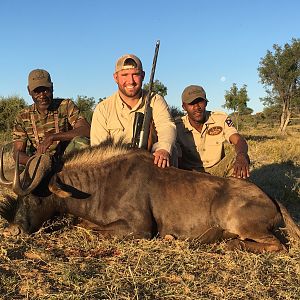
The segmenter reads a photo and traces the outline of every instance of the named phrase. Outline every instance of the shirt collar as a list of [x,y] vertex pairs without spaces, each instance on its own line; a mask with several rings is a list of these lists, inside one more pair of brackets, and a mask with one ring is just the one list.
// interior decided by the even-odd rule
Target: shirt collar
[[[212,116],[211,113],[211,111],[207,111],[205,112],[206,116],[205,115],[206,120],[203,125],[203,129],[204,128],[209,124],[211,124],[215,123],[215,121]],[[192,131],[196,129],[190,124],[187,113],[186,115],[182,117],[182,118],[185,128],[186,131]]]
[[131,109],[127,108],[129,107],[124,103],[119,94],[119,92],[117,92],[117,105],[118,105],[120,109],[127,109],[133,112],[138,110],[143,104],[143,101],[145,97],[144,96],[144,90],[142,90],[142,95],[139,99],[136,105]]
[[34,114],[38,114],[36,115],[43,117],[41,118],[45,118],[49,115],[53,114],[53,111],[49,110],[48,109],[46,114],[44,114],[40,113],[37,108],[36,105],[36,103],[34,103],[30,106],[30,110],[29,111]]

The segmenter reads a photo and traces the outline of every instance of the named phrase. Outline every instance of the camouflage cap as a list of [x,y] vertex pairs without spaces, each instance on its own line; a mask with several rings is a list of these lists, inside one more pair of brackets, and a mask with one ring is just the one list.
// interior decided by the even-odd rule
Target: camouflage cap
[[195,99],[199,98],[203,99],[207,101],[205,90],[204,91],[203,87],[195,85],[191,85],[187,87],[186,87],[183,92],[182,95],[182,102],[185,103],[189,104],[195,100]]
[[47,87],[53,87],[53,83],[52,83],[50,75],[46,70],[40,69],[35,69],[30,72],[28,76],[28,88],[30,92],[31,92],[38,87],[42,86]]
[[115,67],[115,72],[117,72],[121,70],[134,68],[138,69],[142,71],[143,69],[142,64],[139,58],[136,56],[132,54],[127,54],[125,55],[124,55],[117,60]]

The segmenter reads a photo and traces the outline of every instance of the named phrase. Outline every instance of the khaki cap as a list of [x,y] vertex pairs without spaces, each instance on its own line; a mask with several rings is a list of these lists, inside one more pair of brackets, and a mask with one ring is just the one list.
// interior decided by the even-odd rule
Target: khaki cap
[[[117,60],[115,68],[115,72],[121,71],[121,70],[134,68],[138,69],[142,71],[143,69],[142,64],[139,58],[136,56],[132,54],[127,54],[125,55],[124,55]],[[129,62],[127,61],[130,60],[134,62],[134,64]]]
[[51,88],[52,86],[53,88],[53,83],[52,83],[50,75],[46,70],[40,69],[35,69],[30,72],[28,76],[28,88],[30,92],[31,92],[38,87],[42,86]]
[[207,101],[205,90],[204,91],[203,87],[195,85],[191,85],[187,87],[186,87],[183,92],[182,95],[182,102],[185,103],[189,104],[195,100],[195,99],[199,98],[203,99]]

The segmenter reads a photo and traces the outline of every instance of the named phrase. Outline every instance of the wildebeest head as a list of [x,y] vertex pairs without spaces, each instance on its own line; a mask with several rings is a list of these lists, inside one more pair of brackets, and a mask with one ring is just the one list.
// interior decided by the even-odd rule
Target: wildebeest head
[[38,197],[39,195],[48,196],[51,194],[48,189],[48,183],[51,176],[50,172],[51,168],[51,158],[47,155],[36,155],[30,158],[25,167],[24,171],[21,174],[19,166],[19,156],[17,153],[14,171],[14,176],[13,180],[8,180],[4,174],[4,161],[3,157],[4,147],[2,147],[0,157],[0,183],[6,186],[11,187],[13,192],[19,196],[16,199],[10,196],[5,196],[5,200],[0,202],[0,216],[7,220],[10,225],[5,232],[10,235],[17,235],[21,233],[31,233],[37,230],[42,224],[46,220],[51,217],[54,208],[46,212],[42,212],[39,203],[43,200]]
[[[0,202],[0,216],[7,220],[10,225],[5,232],[10,235],[18,235],[22,233],[32,233],[38,230],[45,221],[52,217],[55,213],[55,206],[52,201],[51,197],[43,198],[31,194],[24,196],[19,196],[15,198],[6,195],[4,200]],[[43,208],[45,208],[45,203],[48,208],[41,210],[41,201],[45,201]]]

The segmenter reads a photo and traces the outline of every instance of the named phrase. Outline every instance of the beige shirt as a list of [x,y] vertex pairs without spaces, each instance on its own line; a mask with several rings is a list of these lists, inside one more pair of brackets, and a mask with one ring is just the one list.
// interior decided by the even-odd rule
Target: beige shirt
[[[91,129],[91,146],[96,145],[104,141],[109,137],[110,137],[117,141],[122,137],[126,143],[131,143],[133,135],[133,125],[135,116],[135,112],[144,112],[146,95],[147,91],[143,91],[144,96],[140,98],[136,106],[131,109],[121,100],[118,91],[111,96],[101,102],[97,105],[93,114]],[[176,127],[170,115],[167,103],[162,96],[156,94],[151,99],[151,104],[154,122],[158,137],[158,142],[153,145],[152,150],[153,152],[159,149],[166,149],[170,154],[175,143],[176,137]]]
[[176,119],[177,135],[177,148],[179,160],[179,168],[191,170],[203,171],[203,167],[206,168],[214,166],[217,163],[224,157],[224,142],[229,141],[229,137],[233,134],[237,132],[230,117],[226,113],[220,112],[214,112],[206,111],[206,117],[207,121],[204,124],[201,133],[191,126],[187,115]]

